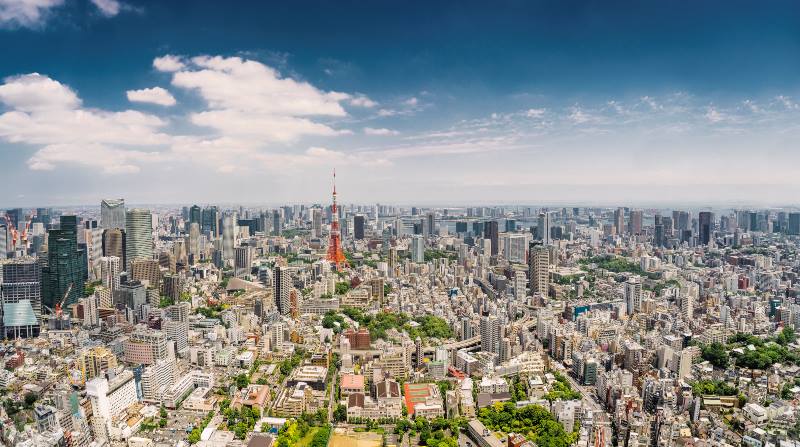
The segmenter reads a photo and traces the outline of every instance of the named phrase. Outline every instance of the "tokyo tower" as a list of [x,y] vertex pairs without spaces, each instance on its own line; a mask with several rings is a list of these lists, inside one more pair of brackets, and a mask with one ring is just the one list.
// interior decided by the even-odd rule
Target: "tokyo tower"
[[327,260],[336,265],[337,270],[342,270],[340,268],[349,266],[345,257],[341,244],[341,236],[338,219],[338,211],[336,199],[335,170],[333,171],[333,189],[332,218],[330,228],[330,236],[327,255]]

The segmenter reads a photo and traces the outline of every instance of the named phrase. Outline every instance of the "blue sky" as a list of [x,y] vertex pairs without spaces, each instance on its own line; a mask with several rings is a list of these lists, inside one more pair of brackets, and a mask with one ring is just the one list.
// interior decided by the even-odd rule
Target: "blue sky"
[[237,2],[235,8],[219,2],[144,2],[109,0],[0,0],[0,175],[10,187],[0,200],[0,206],[81,204],[119,195],[137,203],[216,202],[261,203],[327,201],[332,167],[337,167],[340,194],[345,202],[444,203],[612,203],[703,202],[795,204],[800,190],[797,174],[800,105],[800,4],[793,2],[682,1],[660,2],[390,2]]

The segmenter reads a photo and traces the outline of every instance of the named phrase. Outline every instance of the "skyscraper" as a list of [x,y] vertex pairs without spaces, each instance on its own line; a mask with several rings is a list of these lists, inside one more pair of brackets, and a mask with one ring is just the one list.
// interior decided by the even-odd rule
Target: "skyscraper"
[[425,249],[425,239],[420,235],[413,235],[411,241],[411,258],[412,262],[419,263],[424,263],[425,261],[424,257]]
[[358,240],[364,240],[364,227],[365,219],[363,215],[355,215],[353,218],[354,228],[353,230],[354,238]]
[[432,236],[436,233],[435,228],[435,215],[433,212],[429,212],[426,216],[426,234],[425,232],[426,237],[428,237]]
[[234,238],[234,223],[233,216],[228,215],[223,218],[223,259],[228,260],[233,259],[234,255],[234,247],[235,243]]
[[549,291],[549,250],[546,246],[532,242],[529,247],[529,268],[530,284],[531,294],[540,293],[547,296]]
[[119,289],[121,268],[122,263],[120,258],[115,256],[108,256],[100,258],[101,274],[101,279],[104,287],[105,287],[112,291]]
[[115,228],[113,229],[107,229],[103,231],[102,247],[103,257],[109,257],[111,256],[119,258],[123,267],[125,264],[126,242],[124,229]]
[[642,235],[642,228],[643,214],[641,210],[631,210],[629,214],[629,221],[628,230],[629,234],[634,235]]
[[218,225],[219,215],[218,209],[216,206],[213,206],[202,209],[202,222],[201,231],[205,234],[210,234],[212,238],[218,237],[219,235]]
[[794,213],[789,213],[788,220],[788,235],[800,235],[800,213],[796,212],[792,212]]
[[77,241],[77,216],[60,216],[60,228],[48,230],[48,259],[47,266],[43,271],[42,303],[53,309],[66,295],[65,305],[75,304],[83,292],[85,280],[87,276],[87,260],[85,250],[79,249]]
[[654,245],[658,247],[663,247],[665,242],[664,231],[664,226],[662,221],[662,217],[660,214],[656,214],[654,219]]
[[152,216],[149,210],[145,209],[131,209],[126,214],[126,254],[125,258],[126,266],[126,270],[129,269],[131,262],[136,259],[153,259]]
[[198,225],[202,225],[202,212],[201,208],[197,205],[193,205],[189,210],[189,224],[193,223],[197,223]]
[[712,212],[703,211],[699,213],[698,224],[699,244],[704,245],[708,245],[711,239],[711,235],[713,231],[714,221],[714,216]]
[[491,256],[497,256],[499,249],[499,236],[498,221],[489,221],[485,223],[484,232],[484,238],[485,238],[491,241]]
[[621,207],[614,211],[614,225],[616,229],[616,233],[619,235],[622,235],[624,231],[624,216],[625,212],[624,208]]
[[105,229],[111,229],[113,228],[126,229],[126,212],[124,199],[103,199],[101,202],[101,227]]
[[322,210],[318,208],[313,208],[309,211],[311,211],[311,236],[315,238],[320,238],[322,235]]
[[291,286],[291,281],[289,272],[285,267],[275,266],[273,277],[273,293],[277,308],[281,315],[289,315],[290,311],[290,299],[289,294]]
[[548,212],[539,213],[537,231],[537,236],[539,240],[541,240],[544,245],[548,245],[551,243],[550,230],[550,216]]

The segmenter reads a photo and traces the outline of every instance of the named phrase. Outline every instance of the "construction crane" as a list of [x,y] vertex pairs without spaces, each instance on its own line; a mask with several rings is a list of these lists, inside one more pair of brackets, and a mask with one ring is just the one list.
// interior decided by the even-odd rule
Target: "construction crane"
[[9,230],[11,234],[12,251],[16,251],[17,241],[21,242],[22,247],[23,247],[27,250],[29,246],[28,241],[28,233],[32,219],[32,215],[27,219],[24,227],[21,233],[20,233],[19,229],[14,226],[10,219],[8,215],[3,215],[4,219]]
[[72,281],[68,286],[60,302],[56,303],[54,309],[47,306],[43,304],[42,306],[49,310],[51,315],[55,315],[60,320],[63,314],[62,307],[65,302],[70,294],[73,288],[74,284]]

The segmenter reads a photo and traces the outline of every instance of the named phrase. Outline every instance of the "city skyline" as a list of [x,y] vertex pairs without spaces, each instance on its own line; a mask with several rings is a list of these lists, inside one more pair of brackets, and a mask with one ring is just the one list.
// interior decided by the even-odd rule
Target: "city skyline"
[[412,8],[314,4],[310,9],[260,5],[224,11],[208,2],[197,2],[189,15],[176,6],[109,0],[0,3],[0,43],[8,50],[0,67],[0,175],[10,183],[27,185],[4,196],[3,206],[70,205],[95,203],[104,197],[124,196],[134,203],[179,203],[202,200],[221,203],[324,202],[332,166],[340,170],[342,196],[356,203],[491,203],[500,195],[509,203],[698,203],[794,205],[800,188],[792,169],[798,132],[797,72],[800,62],[791,56],[800,42],[792,31],[800,12],[795,4],[778,2],[756,9],[742,3],[627,4],[562,6],[506,3],[490,9],[472,2],[459,9],[430,5],[426,20],[419,20]]

